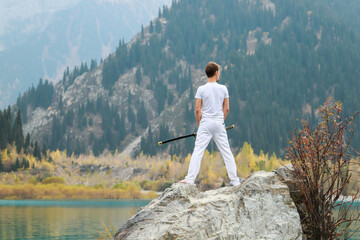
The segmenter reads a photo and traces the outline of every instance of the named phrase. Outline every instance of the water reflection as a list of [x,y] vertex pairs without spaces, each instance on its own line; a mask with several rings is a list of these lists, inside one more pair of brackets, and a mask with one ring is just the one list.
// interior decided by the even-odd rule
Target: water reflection
[[3,206],[0,202],[0,239],[18,240],[23,239],[36,239],[40,240],[47,239],[94,239],[92,236],[98,231],[104,232],[103,222],[111,229],[112,224],[116,230],[127,221],[131,214],[132,206],[136,210],[141,206],[147,205],[148,201],[137,202],[131,201],[121,201],[114,205],[114,201],[106,203],[101,201],[99,205],[95,202],[89,202],[83,201],[81,205],[72,205],[70,201],[63,203],[62,206],[49,206],[46,202],[36,201],[40,203],[36,206],[25,206],[21,204],[14,206]]
[[[0,240],[18,240],[35,239],[39,240],[88,239],[96,239],[91,235],[95,235],[98,231],[104,232],[103,222],[111,232],[111,224],[117,230],[125,223],[130,216],[133,208],[136,212],[141,207],[149,203],[149,200],[111,201],[6,201],[0,200]],[[360,227],[360,223],[355,223],[349,232],[356,231],[350,239],[360,239],[360,233],[355,230]],[[359,204],[352,208],[354,213],[359,213]]]

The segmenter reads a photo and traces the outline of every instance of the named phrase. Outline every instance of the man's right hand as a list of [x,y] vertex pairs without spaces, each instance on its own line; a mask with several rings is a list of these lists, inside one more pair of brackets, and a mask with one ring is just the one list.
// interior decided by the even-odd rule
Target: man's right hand
[[201,114],[202,99],[196,99],[196,107],[195,105],[196,118],[198,126],[198,128],[201,120],[202,115]]

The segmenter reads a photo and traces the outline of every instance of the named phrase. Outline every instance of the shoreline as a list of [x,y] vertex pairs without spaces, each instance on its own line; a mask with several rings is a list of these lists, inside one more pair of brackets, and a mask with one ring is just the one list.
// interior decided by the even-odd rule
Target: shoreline
[[153,199],[159,195],[153,191],[145,191],[135,184],[131,184],[113,188],[108,187],[73,185],[69,185],[52,183],[50,184],[35,184],[37,185],[29,184],[7,185],[0,184],[0,200],[110,200],[133,199],[131,200]]
[[138,207],[142,207],[148,204],[152,199],[116,199],[118,200],[110,199],[73,199],[75,200],[69,199],[57,199],[53,200],[49,199],[50,200],[36,199],[28,199],[24,200],[0,200],[0,208],[9,206],[24,207],[44,207],[42,206],[51,207],[127,207],[131,206],[136,208]]

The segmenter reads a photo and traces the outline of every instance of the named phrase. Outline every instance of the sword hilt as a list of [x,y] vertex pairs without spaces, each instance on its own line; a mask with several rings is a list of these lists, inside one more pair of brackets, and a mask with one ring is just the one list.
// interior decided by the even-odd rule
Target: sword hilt
[[226,127],[226,130],[229,130],[235,127],[234,123],[233,125]]

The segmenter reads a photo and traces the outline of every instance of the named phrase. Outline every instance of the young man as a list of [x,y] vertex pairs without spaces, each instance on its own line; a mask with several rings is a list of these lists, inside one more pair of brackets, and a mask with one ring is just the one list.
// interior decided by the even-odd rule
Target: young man
[[219,65],[213,62],[209,62],[205,69],[206,74],[208,78],[208,82],[204,85],[199,87],[195,95],[196,101],[196,118],[198,125],[198,129],[193,153],[190,162],[187,177],[178,183],[186,183],[193,184],[199,172],[202,158],[205,150],[212,138],[213,138],[224,160],[230,181],[230,185],[235,186],[240,184],[239,179],[237,176],[237,171],[236,164],[229,145],[228,140],[227,133],[225,128],[224,121],[229,111],[229,97],[227,87],[218,83],[220,76],[220,69]]

